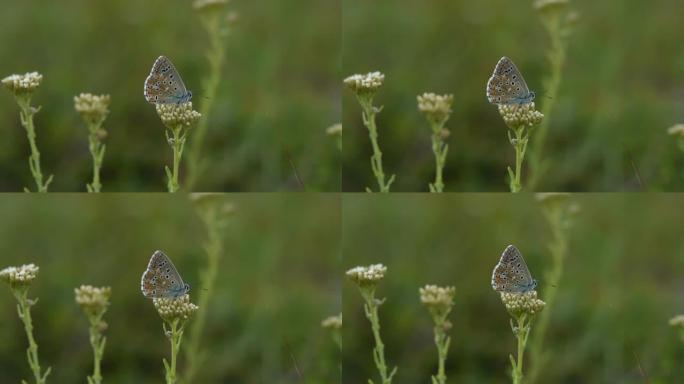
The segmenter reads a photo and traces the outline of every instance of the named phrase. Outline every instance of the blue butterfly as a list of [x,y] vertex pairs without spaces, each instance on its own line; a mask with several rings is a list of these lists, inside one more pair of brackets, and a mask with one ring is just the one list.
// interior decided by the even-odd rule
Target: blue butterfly
[[508,58],[504,56],[499,61],[496,66],[492,75],[489,79],[487,85],[487,97],[490,103],[495,104],[527,104],[532,102],[535,97],[535,93],[529,89],[522,75],[513,62]]
[[189,284],[184,283],[177,270],[169,258],[162,252],[157,250],[151,257],[148,266],[141,279],[141,290],[144,296],[148,298],[177,298],[188,293],[190,289]]
[[144,94],[147,101],[154,104],[183,104],[189,102],[192,97],[192,93],[187,90],[179,74],[169,59],[164,56],[160,56],[155,62],[148,77],[145,79]]
[[537,285],[537,281],[533,279],[520,251],[514,245],[509,245],[504,251],[499,262],[493,270],[491,282],[492,288],[496,291],[511,293],[524,293],[535,289]]

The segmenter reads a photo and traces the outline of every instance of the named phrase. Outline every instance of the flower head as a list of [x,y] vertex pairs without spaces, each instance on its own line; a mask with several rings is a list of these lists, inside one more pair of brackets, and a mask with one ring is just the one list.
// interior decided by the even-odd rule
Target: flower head
[[439,95],[432,93],[425,93],[422,95],[417,96],[418,108],[426,117],[431,123],[438,124],[442,124],[448,120],[450,115],[452,112],[451,107],[453,100],[453,95],[447,94],[443,95]]
[[451,312],[454,304],[455,287],[441,287],[434,285],[427,285],[424,287],[419,289],[420,297],[421,302],[426,306],[432,315],[435,323],[440,324],[444,323],[447,315]]
[[668,128],[667,133],[670,135],[675,136],[684,137],[684,124],[677,124]]
[[36,277],[39,270],[39,267],[32,263],[30,264],[26,264],[19,267],[10,266],[0,271],[0,279],[10,285],[10,287],[28,287]]
[[509,104],[511,105],[501,104],[498,105],[499,112],[507,126],[512,129],[523,127],[532,127],[540,124],[544,115],[536,110],[534,101],[526,104]]
[[190,302],[190,298],[187,294],[177,298],[154,298],[153,301],[154,305],[162,319],[170,323],[176,320],[180,320],[184,321],[189,319],[198,309],[198,306]]
[[326,133],[330,136],[342,136],[342,124],[338,123],[331,126],[326,129]]
[[210,11],[208,12],[218,11],[222,10],[229,2],[228,0],[195,0],[193,4],[194,8],[200,11]]
[[385,75],[378,71],[370,72],[366,74],[354,74],[344,79],[345,86],[354,92],[360,97],[364,96],[373,97],[384,81]]
[[347,277],[357,284],[361,288],[369,287],[370,288],[374,288],[384,277],[387,268],[381,264],[375,264],[368,266],[358,266],[348,270],[346,273]]
[[669,325],[675,327],[679,327],[683,329],[684,331],[684,315],[677,315],[669,320]]
[[82,308],[88,316],[100,316],[105,313],[109,304],[109,298],[111,294],[111,287],[95,287],[88,285],[83,285],[80,287],[75,289],[75,300]]
[[170,129],[181,127],[189,127],[198,120],[202,115],[198,112],[193,110],[192,102],[189,102],[181,104],[156,104],[156,110],[164,125]]
[[541,311],[545,307],[546,303],[543,301],[537,298],[537,294],[536,289],[522,293],[513,293],[501,292],[501,299],[509,312],[515,316],[519,316],[523,314],[534,315]]
[[79,95],[74,97],[74,106],[76,111],[79,112],[83,119],[90,124],[101,124],[105,119],[109,112],[110,96],[108,95],[95,95],[88,93],[82,93]]
[[534,2],[534,6],[538,11],[543,13],[548,12],[556,12],[564,10],[568,4],[570,0],[537,0]]
[[37,72],[31,72],[22,75],[14,74],[6,77],[2,80],[2,84],[16,96],[23,95],[30,95],[41,83],[43,76]]
[[330,316],[325,319],[320,323],[323,328],[337,330],[337,329],[341,329],[342,325],[342,315],[341,313],[338,315],[334,316]]

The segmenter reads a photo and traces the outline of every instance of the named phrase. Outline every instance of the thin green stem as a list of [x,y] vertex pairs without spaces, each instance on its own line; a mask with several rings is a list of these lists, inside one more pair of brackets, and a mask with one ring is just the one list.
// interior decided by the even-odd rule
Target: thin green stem
[[448,145],[444,143],[444,139],[442,134],[444,123],[432,123],[432,149],[435,159],[435,182],[429,185],[430,192],[435,193],[442,193],[444,188],[443,179],[443,168],[444,168],[448,151]]
[[92,182],[86,186],[89,193],[98,193],[101,191],[100,172],[102,165],[105,152],[105,145],[101,142],[100,133],[101,121],[100,123],[89,126],[89,149],[93,163],[93,175]]
[[446,334],[443,321],[442,324],[434,326],[434,340],[437,348],[438,354],[438,371],[436,376],[432,375],[432,384],[445,384],[447,377],[445,371],[445,363],[447,358],[449,345],[451,340]]
[[202,18],[204,27],[208,34],[210,46],[206,54],[209,66],[208,76],[203,80],[203,87],[205,94],[205,98],[200,107],[200,112],[202,116],[195,131],[193,141],[190,146],[188,156],[188,171],[187,184],[188,190],[193,190],[204,169],[204,165],[201,159],[201,154],[202,148],[208,127],[208,122],[209,114],[213,106],[221,79],[222,74],[221,69],[223,65],[225,56],[224,41],[224,35],[221,30],[221,14],[212,14]]
[[101,363],[103,356],[106,343],[106,337],[103,337],[100,329],[101,325],[101,315],[99,316],[93,316],[89,318],[90,323],[89,332],[90,343],[93,350],[93,374],[87,378],[89,384],[101,384],[102,380],[101,369]]
[[382,193],[389,193],[391,185],[396,175],[392,175],[386,182],[382,161],[382,153],[378,141],[378,135],[376,121],[376,115],[380,110],[372,105],[372,98],[368,99],[361,97],[357,97],[362,108],[362,119],[369,132],[369,136],[373,150],[373,154],[370,160],[372,170],[378,183],[379,191]]
[[40,153],[37,146],[35,128],[33,118],[34,114],[38,112],[41,108],[35,108],[30,105],[30,99],[27,97],[17,97],[17,101],[20,108],[20,119],[22,125],[26,130],[31,152],[29,159],[29,166],[35,182],[37,190],[37,192],[46,193],[49,185],[52,180],[52,175],[48,178],[46,182],[43,182],[43,176],[40,163]]
[[521,181],[522,165],[527,147],[529,134],[525,127],[521,126],[511,130],[513,130],[515,137],[511,137],[509,131],[509,140],[515,151],[515,172],[508,168],[510,183],[509,187],[512,193],[516,193],[520,192],[522,188]]
[[[374,297],[374,291],[364,291],[362,288],[362,294],[365,301],[364,309],[366,316],[370,322],[375,342],[375,346],[373,350],[373,355],[374,361],[380,375],[382,384],[391,384],[393,377],[397,370],[395,366],[389,374],[388,371],[384,351],[384,344],[382,341],[380,334],[380,324],[378,312],[378,307],[383,303]],[[370,384],[374,382],[369,379]]]
[[171,129],[172,135],[170,139],[167,134],[167,139],[173,150],[173,169],[171,173],[167,166],[166,170],[168,181],[167,186],[169,193],[175,193],[180,189],[179,180],[179,170],[186,138],[182,126],[178,126]]
[[182,339],[184,324],[180,322],[180,319],[175,319],[169,323],[171,330],[169,331],[166,327],[166,322],[164,325],[164,329],[171,344],[171,361],[170,365],[165,359],[163,359],[166,375],[166,384],[175,384],[177,380],[176,370],[177,372],[177,357],[180,347]]
[[523,384],[523,371],[524,353],[531,326],[530,322],[526,314],[523,314],[516,317],[516,321],[517,325],[513,327],[513,330],[517,340],[517,360],[510,356],[512,367],[512,374],[513,384]]
[[28,299],[28,288],[16,288],[12,290],[14,295],[18,302],[17,309],[19,317],[23,323],[29,345],[27,349],[27,359],[33,374],[34,378],[36,384],[45,384],[47,376],[48,376],[52,368],[49,368],[42,374],[38,354],[38,346],[33,335],[33,328],[30,307],[35,304],[35,301]]

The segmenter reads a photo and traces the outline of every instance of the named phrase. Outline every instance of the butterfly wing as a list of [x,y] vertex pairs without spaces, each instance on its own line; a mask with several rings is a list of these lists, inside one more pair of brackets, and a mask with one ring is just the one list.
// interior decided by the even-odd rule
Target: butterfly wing
[[521,253],[515,246],[509,245],[504,251],[499,262],[495,267],[492,276],[492,286],[494,290],[505,292],[525,292],[536,287],[536,282],[532,277]]
[[153,65],[150,73],[145,82],[144,93],[146,100],[151,103],[160,104],[166,104],[177,103],[185,98],[188,92],[181,78],[176,69],[169,59],[164,56],[160,56]]
[[176,297],[187,292],[186,286],[172,262],[162,251],[155,251],[150,260],[148,266],[141,279],[141,290],[144,296],[149,298]]
[[525,81],[522,75],[513,62],[508,58],[504,56],[499,61],[495,67],[494,71],[487,84],[487,97],[490,103],[495,104],[503,104],[520,103],[529,101],[533,98]]

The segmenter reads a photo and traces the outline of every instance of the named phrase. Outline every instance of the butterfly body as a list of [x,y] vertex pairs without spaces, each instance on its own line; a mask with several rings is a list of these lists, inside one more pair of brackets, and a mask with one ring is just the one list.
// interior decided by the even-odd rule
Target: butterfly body
[[514,245],[509,245],[504,251],[499,262],[493,270],[491,283],[492,287],[495,291],[511,293],[524,293],[535,289],[537,285],[537,281],[533,279],[520,251]]
[[189,102],[192,97],[192,92],[188,91],[183,82],[178,72],[169,59],[164,56],[160,56],[153,65],[149,75],[145,80],[144,95],[147,101],[154,104],[183,104]]
[[189,284],[184,283],[175,267],[169,258],[162,251],[155,251],[150,260],[147,268],[143,274],[141,280],[141,290],[144,296],[148,298],[177,298],[188,293],[190,289]]
[[487,97],[489,102],[493,104],[502,104],[506,105],[517,104],[527,104],[532,102],[535,98],[535,93],[529,89],[522,75],[510,58],[504,56],[499,61],[495,67],[494,71],[487,84]]

